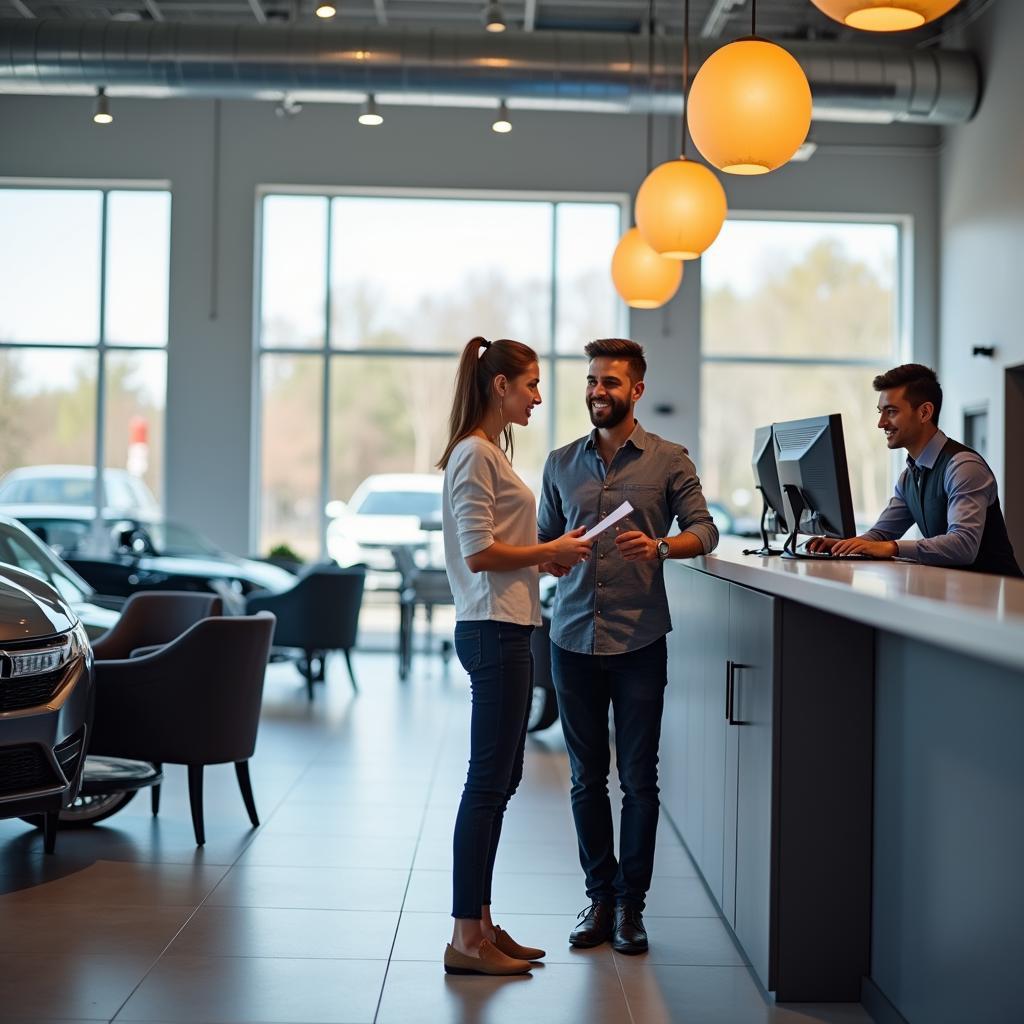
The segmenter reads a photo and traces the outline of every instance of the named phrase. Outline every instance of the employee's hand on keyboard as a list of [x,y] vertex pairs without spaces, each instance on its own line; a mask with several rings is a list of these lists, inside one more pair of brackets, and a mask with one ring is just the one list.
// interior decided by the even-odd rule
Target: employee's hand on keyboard
[[865,556],[878,559],[886,559],[894,557],[898,552],[897,544],[893,541],[874,541],[859,537],[854,537],[836,541],[831,545],[830,554],[834,557],[840,558],[850,556]]

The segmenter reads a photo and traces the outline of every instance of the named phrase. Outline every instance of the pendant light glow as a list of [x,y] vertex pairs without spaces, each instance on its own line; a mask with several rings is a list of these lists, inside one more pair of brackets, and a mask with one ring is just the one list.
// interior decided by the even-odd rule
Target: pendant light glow
[[957,6],[960,0],[812,0],[815,6],[825,14],[840,23],[861,30],[877,32],[905,31],[917,28],[942,16]]
[[681,158],[662,164],[650,172],[638,191],[635,206],[636,224],[644,240],[658,254],[674,260],[690,260],[698,258],[717,238],[727,214],[727,202],[725,192],[717,177],[701,163]]
[[336,6],[332,3],[326,2],[322,2],[317,5],[315,12],[317,17],[324,19],[333,18],[337,12]]
[[631,308],[652,309],[662,306],[675,295],[683,278],[684,266],[682,262],[660,256],[645,242],[638,229],[633,227],[624,234],[617,245],[612,258],[611,271],[614,285],[618,293]]
[[805,74],[797,61],[782,47],[763,39],[751,37],[724,46],[711,55],[697,72],[690,92],[687,119],[692,139],[703,156],[714,166],[727,173],[743,175],[764,174],[788,162],[807,136],[811,121],[812,103],[811,91]]

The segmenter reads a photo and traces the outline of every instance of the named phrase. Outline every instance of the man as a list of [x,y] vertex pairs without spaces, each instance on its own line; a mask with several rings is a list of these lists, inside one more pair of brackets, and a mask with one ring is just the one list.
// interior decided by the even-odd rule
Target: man
[[[907,464],[895,486],[895,494],[871,530],[860,536],[840,540],[815,537],[807,546],[811,551],[829,551],[834,555],[864,554],[881,558],[899,556],[931,565],[957,567],[975,571],[1018,577],[1022,576],[1002,517],[994,475],[979,453],[947,437],[938,427],[943,394],[934,370],[919,364],[904,364],[874,378],[873,387],[879,393],[877,426],[884,431],[889,449],[907,449]],[[899,540],[911,525],[916,523],[923,540]]]
[[[643,430],[633,412],[643,394],[646,363],[641,345],[625,339],[606,339],[588,343],[587,405],[594,431],[550,455],[545,466],[538,522],[540,538],[555,538],[578,526],[593,526],[627,499],[634,511],[597,537],[588,561],[571,571],[541,566],[559,577],[551,626],[552,669],[572,772],[572,805],[589,905],[569,937],[573,947],[592,947],[611,939],[616,950],[632,955],[649,947],[642,915],[653,869],[658,812],[657,760],[667,670],[666,635],[671,628],[663,576],[663,559],[692,557],[715,549],[719,535],[707,508],[695,469],[684,448]],[[617,858],[607,784],[610,762],[608,726],[609,701],[614,713],[618,777],[624,794]],[[674,517],[683,532],[666,538]]]

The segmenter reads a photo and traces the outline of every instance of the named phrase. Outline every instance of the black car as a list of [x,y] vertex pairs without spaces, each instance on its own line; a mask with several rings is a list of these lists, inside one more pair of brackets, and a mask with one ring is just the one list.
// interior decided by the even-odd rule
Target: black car
[[79,791],[91,723],[93,700],[92,652],[83,626],[62,596],[36,576],[5,566],[0,569],[0,818],[31,815],[41,815],[45,821],[47,850],[52,850],[59,812],[73,803]]
[[169,521],[150,521],[121,517],[108,517],[96,526],[91,507],[5,506],[2,511],[20,521],[48,545],[100,594],[125,597],[144,590],[211,591],[220,595],[229,609],[243,613],[245,596],[257,590],[281,591],[293,586],[296,577],[278,566],[235,556],[223,551],[194,529]]
[[22,523],[0,514],[0,569],[5,565],[33,574],[51,586],[71,608],[84,626],[90,640],[95,640],[113,626],[120,614],[119,608],[125,599],[98,595],[90,585]]

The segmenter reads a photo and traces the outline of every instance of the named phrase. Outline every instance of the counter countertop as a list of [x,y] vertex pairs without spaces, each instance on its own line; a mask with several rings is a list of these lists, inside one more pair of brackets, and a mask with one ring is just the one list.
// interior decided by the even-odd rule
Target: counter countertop
[[719,577],[879,628],[1024,670],[1024,580],[894,561],[846,560],[796,560],[779,557],[743,556],[742,549],[758,542],[726,536],[714,553],[684,563]]

